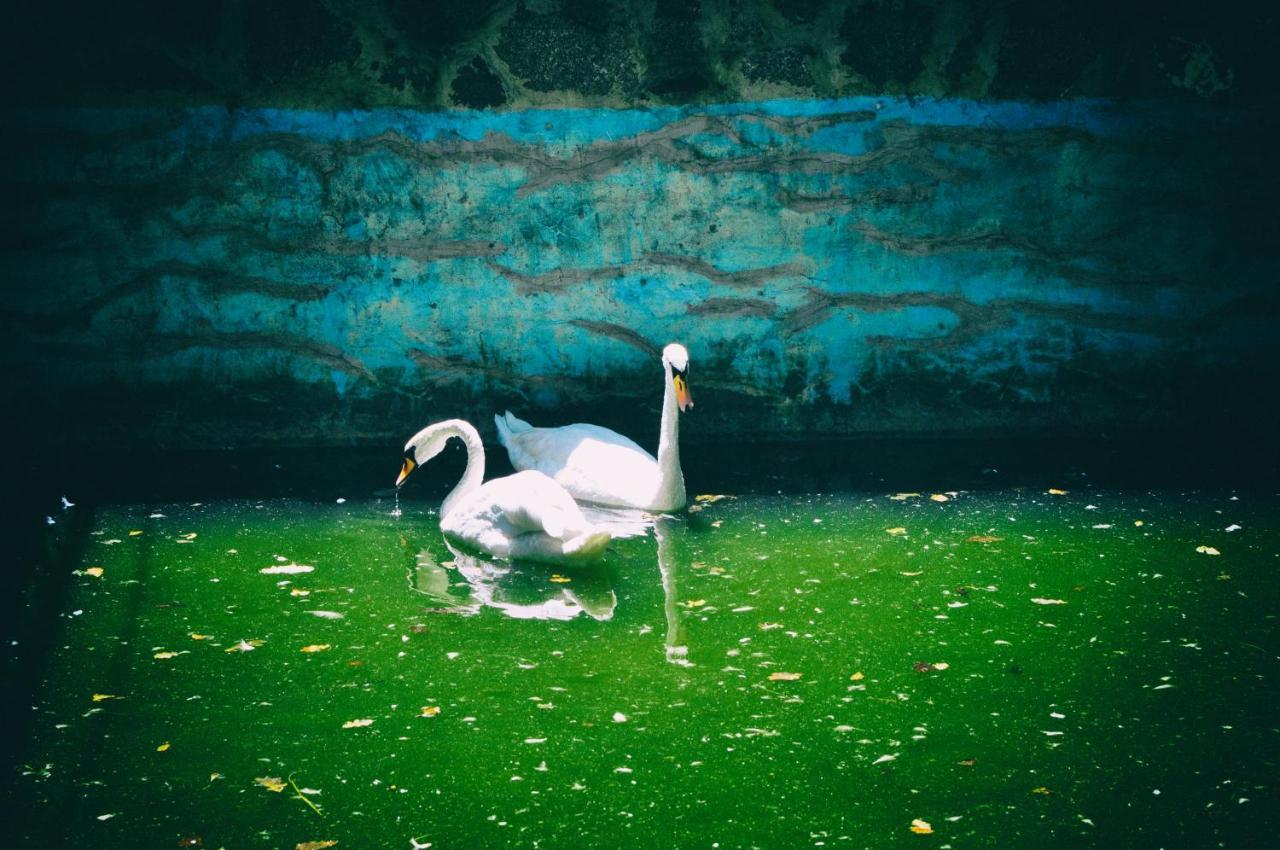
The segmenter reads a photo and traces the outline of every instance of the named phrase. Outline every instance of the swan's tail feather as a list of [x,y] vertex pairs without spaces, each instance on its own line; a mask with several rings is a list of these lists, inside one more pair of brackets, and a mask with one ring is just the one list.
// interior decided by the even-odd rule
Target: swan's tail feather
[[509,440],[512,436],[532,430],[534,426],[516,417],[508,410],[502,414],[495,414],[494,419],[499,439],[502,445],[509,447]]
[[589,529],[565,542],[563,546],[563,555],[577,559],[588,559],[597,557],[603,553],[611,539],[611,535],[607,530],[594,528]]

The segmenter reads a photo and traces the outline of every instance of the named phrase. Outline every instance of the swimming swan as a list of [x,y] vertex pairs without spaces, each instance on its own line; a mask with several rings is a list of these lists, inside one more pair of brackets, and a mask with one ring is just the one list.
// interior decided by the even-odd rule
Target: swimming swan
[[678,414],[694,406],[687,382],[688,354],[684,346],[672,343],[664,349],[661,357],[666,375],[657,459],[631,440],[614,431],[592,424],[576,424],[555,428],[536,428],[508,412],[494,416],[500,442],[506,447],[513,466],[519,470],[538,470],[554,478],[575,498],[585,502],[667,512],[683,508],[687,501],[678,448]]
[[602,554],[610,539],[610,533],[589,523],[565,488],[540,471],[525,471],[482,483],[485,464],[482,440],[473,426],[460,419],[442,421],[426,427],[407,442],[396,487],[401,486],[414,469],[438,455],[451,437],[461,438],[468,452],[467,464],[460,481],[440,505],[440,528],[445,534],[498,558],[523,559],[570,565],[594,560]]

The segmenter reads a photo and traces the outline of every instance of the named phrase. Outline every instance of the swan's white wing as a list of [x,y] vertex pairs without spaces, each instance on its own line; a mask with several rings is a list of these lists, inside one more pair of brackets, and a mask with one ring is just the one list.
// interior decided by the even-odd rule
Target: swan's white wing
[[588,525],[579,508],[564,488],[546,475],[537,471],[525,471],[487,482],[476,491],[476,502],[467,501],[479,507],[483,504],[483,510],[512,537],[529,533],[540,533],[556,539],[567,539],[583,531]]
[[660,476],[656,459],[632,440],[612,430],[589,424],[577,424],[558,428],[537,428],[509,435],[507,444],[510,460],[517,469],[540,471],[553,478],[579,499],[607,504],[648,504],[660,486]]

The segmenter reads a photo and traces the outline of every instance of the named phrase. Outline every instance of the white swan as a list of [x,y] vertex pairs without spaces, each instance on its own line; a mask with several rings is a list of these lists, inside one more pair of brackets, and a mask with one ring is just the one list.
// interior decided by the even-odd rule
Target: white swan
[[467,464],[460,481],[440,505],[440,528],[445,534],[498,558],[524,559],[569,565],[594,560],[602,554],[610,539],[610,533],[589,523],[566,489],[541,472],[526,471],[482,483],[485,463],[482,440],[473,426],[460,419],[442,421],[426,427],[407,442],[401,471],[396,483],[399,488],[414,469],[439,455],[450,438],[460,438],[467,448]]
[[630,439],[614,431],[592,424],[576,424],[555,428],[536,428],[507,412],[494,416],[500,441],[507,449],[512,464],[517,470],[538,470],[554,478],[577,499],[598,504],[636,508],[652,511],[681,510],[687,501],[678,448],[678,413],[694,406],[687,382],[688,354],[682,345],[671,343],[662,352],[665,381],[657,459]]

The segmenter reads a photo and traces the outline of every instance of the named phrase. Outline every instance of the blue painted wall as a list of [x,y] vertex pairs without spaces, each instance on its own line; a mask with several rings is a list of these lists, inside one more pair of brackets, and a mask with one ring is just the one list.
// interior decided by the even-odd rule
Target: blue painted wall
[[80,427],[96,439],[215,442],[366,441],[401,435],[427,418],[464,414],[486,424],[489,412],[508,405],[544,422],[587,416],[617,424],[649,421],[662,392],[654,350],[675,339],[691,349],[700,438],[1042,430],[1092,432],[1249,417],[1270,391],[1278,345],[1271,115],[1257,104],[1077,101],[1039,103],[858,98],[644,109],[563,109],[478,112],[129,109],[10,110],[2,177],[15,201],[5,223],[8,282],[3,294],[7,357],[18,366],[7,392],[39,421],[93,420]]

